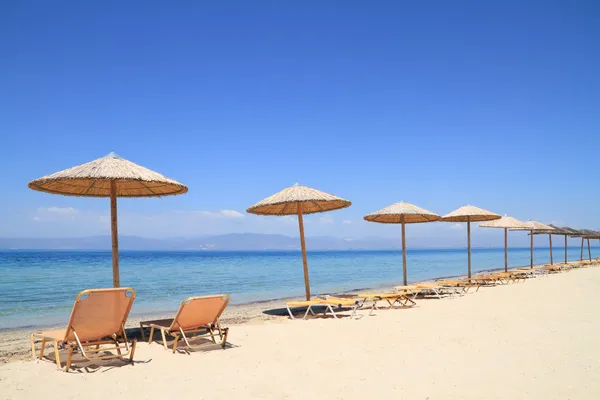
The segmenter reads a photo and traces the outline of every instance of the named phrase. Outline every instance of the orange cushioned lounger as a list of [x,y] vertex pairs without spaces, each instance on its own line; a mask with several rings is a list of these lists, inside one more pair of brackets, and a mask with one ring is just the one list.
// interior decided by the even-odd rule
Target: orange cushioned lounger
[[[124,326],[135,298],[135,291],[131,288],[111,288],[107,289],[90,289],[82,291],[76,298],[69,321],[65,329],[31,334],[31,341],[33,357],[35,358],[35,340],[41,340],[40,359],[43,359],[46,342],[52,342],[54,346],[56,362],[61,369],[61,363],[59,353],[59,347],[65,347],[68,351],[66,371],[70,370],[73,351],[78,348],[86,360],[102,360],[118,358],[129,355],[129,362],[133,360],[136,344],[135,340],[129,345],[125,331]],[[112,345],[108,347],[100,347],[105,345]],[[116,354],[109,352],[115,350]]]
[[230,300],[230,296],[226,294],[219,294],[217,295],[190,297],[183,300],[177,313],[173,319],[165,319],[144,321],[140,322],[142,332],[142,336],[145,340],[144,331],[144,327],[150,327],[149,343],[152,343],[153,335],[155,329],[160,329],[164,346],[167,350],[167,344],[166,335],[174,337],[174,341],[172,351],[176,352],[179,339],[182,338],[189,349],[195,350],[206,345],[191,345],[187,335],[193,334],[196,336],[210,336],[213,343],[216,344],[216,336],[219,336],[220,345],[225,348],[229,328],[221,328],[219,320]]

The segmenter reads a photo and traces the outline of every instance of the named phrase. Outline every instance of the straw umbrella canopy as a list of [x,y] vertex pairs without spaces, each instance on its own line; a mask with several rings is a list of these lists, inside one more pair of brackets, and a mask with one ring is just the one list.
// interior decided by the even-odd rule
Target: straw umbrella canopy
[[260,215],[273,215],[278,216],[297,215],[298,219],[303,262],[306,299],[310,300],[310,289],[303,220],[303,215],[329,211],[349,207],[351,202],[336,196],[321,191],[297,184],[295,184],[253,205],[246,210],[249,213]]
[[407,285],[407,269],[406,254],[405,231],[405,224],[410,223],[423,223],[436,221],[440,219],[440,216],[430,211],[424,209],[412,204],[404,202],[398,202],[368,215],[363,218],[367,221],[388,224],[402,224],[402,246],[403,268],[403,275],[404,285]]
[[511,230],[530,230],[530,268],[533,268],[534,254],[534,232],[538,231],[542,233],[546,233],[555,229],[549,226],[536,221],[528,221],[524,223],[524,227],[512,229]]
[[454,211],[441,217],[441,221],[448,222],[467,222],[468,254],[468,277],[471,278],[471,251],[470,228],[471,222],[480,222],[496,220],[502,217],[498,214],[470,205],[465,205]]
[[[555,226],[551,224],[547,225],[553,229],[551,230],[536,230],[528,235],[543,235],[548,234],[549,240],[550,260],[550,264],[553,265],[553,246],[552,235],[557,234],[565,234],[565,243],[566,245],[566,232],[561,228]],[[567,260],[566,246],[565,244],[565,262],[566,264]]]
[[524,223],[512,217],[506,215],[498,219],[494,220],[480,224],[479,226],[485,228],[500,228],[504,229],[504,251],[505,271],[508,271],[508,229],[512,229],[522,227],[524,226]]
[[568,236],[570,233],[568,229],[566,228],[559,227],[552,224],[547,225],[554,229],[553,230],[548,232],[550,241],[551,249],[551,264],[553,263],[552,254],[552,235],[556,234],[559,235],[563,235],[564,237],[564,248],[565,246],[564,255],[564,263],[568,263]]
[[[587,240],[588,250],[589,259],[591,262],[592,258],[591,253],[590,239],[600,239],[600,233],[592,230],[586,229],[584,229],[580,231],[583,236],[582,237],[582,247],[583,245],[583,240],[585,239]],[[583,255],[581,258],[583,259]]]
[[[568,227],[569,226],[563,226],[561,229],[564,231],[568,232],[567,235],[569,237],[576,238],[580,237],[581,239],[581,258],[579,259],[583,260],[583,244],[584,238],[583,240],[583,235],[580,230]],[[565,242],[567,241],[565,237]]]
[[111,210],[112,263],[113,267],[113,287],[120,287],[119,268],[117,215],[117,197],[158,197],[183,194],[189,190],[186,186],[159,173],[153,171],[122,158],[114,153],[110,153],[106,156],[29,182],[28,187],[37,191],[68,196],[95,197],[109,197]]

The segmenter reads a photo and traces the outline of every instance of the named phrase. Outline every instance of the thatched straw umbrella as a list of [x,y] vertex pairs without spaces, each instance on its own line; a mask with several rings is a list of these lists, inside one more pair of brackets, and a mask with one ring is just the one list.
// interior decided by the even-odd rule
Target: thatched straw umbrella
[[[573,238],[582,237],[582,235],[579,230],[569,227],[561,227],[560,229],[564,232],[566,233],[565,238],[565,249],[567,246],[567,238],[569,237]],[[582,239],[581,260],[583,257],[583,237]]]
[[[600,233],[592,230],[584,229],[579,232],[582,234],[582,247],[583,245],[583,240],[585,239],[587,240],[588,250],[589,260],[591,261],[592,260],[591,251],[590,239],[600,239]],[[583,259],[583,255],[581,258]]]
[[410,223],[420,223],[431,222],[439,220],[440,216],[432,212],[406,202],[398,202],[368,215],[364,217],[366,221],[389,224],[402,224],[402,245],[403,267],[403,275],[404,285],[407,285],[407,269],[406,254],[405,231],[405,224]]
[[183,194],[187,192],[188,188],[182,184],[118,156],[113,152],[106,156],[87,163],[64,170],[29,182],[28,187],[32,189],[48,193],[70,196],[93,197],[110,197],[112,249],[113,281],[114,287],[120,287],[119,270],[117,216],[117,197],[158,197]]
[[564,262],[567,263],[568,261],[568,242],[567,238],[570,233],[568,229],[566,228],[559,227],[552,224],[547,225],[554,229],[553,231],[549,232],[548,232],[550,240],[551,248],[551,264],[553,263],[552,254],[552,235],[556,234],[559,235],[563,235],[564,237],[564,244],[565,248],[564,253]]
[[349,207],[351,202],[342,198],[307,187],[297,184],[281,191],[257,203],[246,210],[249,213],[260,215],[273,215],[277,216],[294,215],[298,216],[304,273],[306,300],[310,300],[310,288],[306,250],[303,219],[303,215],[328,211]]
[[528,235],[548,235],[549,239],[550,264],[553,265],[553,246],[552,235],[557,234],[562,234],[562,230],[559,228],[555,227],[551,224],[547,225],[552,228],[554,228],[553,229],[549,231],[545,230],[537,230],[529,233]]
[[471,278],[471,251],[470,228],[470,222],[479,222],[495,220],[502,217],[498,214],[474,206],[466,205],[442,217],[440,221],[449,222],[467,222],[468,255],[468,277]]
[[557,225],[548,224],[548,226],[553,229],[550,231],[537,231],[532,233],[535,235],[543,235],[547,234],[550,242],[550,265],[554,265],[554,259],[552,253],[552,235],[563,235],[565,238],[565,263],[568,263],[567,245],[568,247],[567,238],[570,233],[567,229],[556,226]]
[[554,230],[550,226],[540,223],[536,221],[528,221],[524,223],[524,227],[520,228],[510,229],[513,230],[530,230],[530,268],[533,268],[534,256],[534,232],[539,231],[543,233]]
[[504,251],[505,271],[508,271],[508,229],[511,229],[523,227],[524,223],[512,217],[506,215],[498,219],[483,223],[478,226],[485,228],[504,228]]

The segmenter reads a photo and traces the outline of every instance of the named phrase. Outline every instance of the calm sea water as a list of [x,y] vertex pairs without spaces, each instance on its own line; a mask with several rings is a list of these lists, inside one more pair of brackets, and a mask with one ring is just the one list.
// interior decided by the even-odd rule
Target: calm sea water
[[[183,297],[228,292],[232,297],[232,303],[243,303],[303,295],[304,287],[300,252],[148,252],[122,251],[120,255],[121,285],[136,288],[137,295],[131,315],[141,315],[175,311]],[[111,252],[73,251],[0,251],[0,329],[46,325],[66,322],[77,293],[88,288],[110,287],[112,282]],[[400,251],[332,251],[328,252],[309,252],[308,257],[312,293],[337,292],[370,287],[384,287],[402,283],[402,259]],[[408,250],[408,277],[411,282],[440,277],[466,274],[467,257],[465,248],[448,250]],[[503,249],[474,249],[472,271],[479,271],[503,267]],[[529,265],[529,249],[509,249],[509,266]],[[549,249],[536,248],[535,263],[549,262]],[[564,261],[564,248],[554,247],[555,262]],[[569,260],[579,259],[579,248],[569,247]],[[600,256],[600,248],[592,247],[593,257]]]

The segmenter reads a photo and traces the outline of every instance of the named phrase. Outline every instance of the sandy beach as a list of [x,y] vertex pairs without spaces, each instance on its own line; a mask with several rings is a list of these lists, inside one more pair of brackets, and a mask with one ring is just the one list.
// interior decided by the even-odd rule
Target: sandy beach
[[600,329],[598,288],[600,284],[600,268],[585,268],[520,283],[483,288],[478,292],[454,299],[420,300],[416,308],[399,310],[382,310],[372,317],[363,309],[361,319],[332,319],[294,320],[262,314],[244,323],[235,323],[235,307],[228,311],[225,319],[231,321],[230,344],[225,350],[216,348],[189,354],[173,354],[157,344],[139,343],[133,366],[115,360],[99,368],[77,369],[71,373],[60,372],[52,362],[16,361],[0,366],[0,399],[46,398],[154,398],[161,396],[180,398],[274,398],[278,399],[325,398],[488,399],[600,399]]

